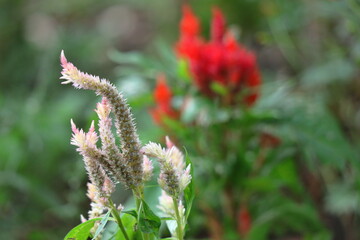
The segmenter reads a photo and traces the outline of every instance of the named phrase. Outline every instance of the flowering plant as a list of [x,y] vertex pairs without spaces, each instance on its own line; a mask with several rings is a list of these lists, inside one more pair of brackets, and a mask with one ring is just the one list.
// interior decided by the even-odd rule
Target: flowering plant
[[[96,94],[104,96],[102,100],[97,106],[96,111],[99,118],[98,126],[99,134],[95,131],[95,125],[93,121],[88,132],[76,127],[75,123],[71,120],[72,135],[71,144],[76,146],[78,151],[83,158],[90,182],[88,186],[88,196],[91,201],[91,209],[89,213],[88,220],[82,216],[83,223],[73,229],[66,235],[65,239],[86,239],[90,236],[94,239],[100,239],[108,221],[116,221],[122,236],[118,239],[141,239],[148,240],[160,237],[161,218],[156,215],[147,204],[144,194],[145,183],[150,180],[153,170],[152,161],[147,157],[153,157],[159,160],[160,168],[160,173],[158,180],[162,193],[159,199],[158,207],[162,212],[171,232],[172,239],[184,239],[187,221],[190,211],[194,195],[191,177],[191,165],[190,160],[185,158],[181,151],[167,138],[167,148],[163,149],[159,144],[151,143],[142,147],[139,140],[131,111],[122,94],[118,92],[114,86],[106,80],[80,71],[71,63],[67,61],[62,51],[61,58],[63,84],[71,84],[76,88],[93,90]],[[136,203],[136,210],[125,210],[121,204],[114,204],[111,197],[117,183],[122,183],[127,189],[131,189]],[[115,119],[115,126],[122,145],[116,144],[116,139],[112,132],[112,112]],[[132,223],[125,217],[126,213],[134,218]],[[101,148],[96,145],[100,136]]]
[[[183,16],[180,23],[180,36],[174,50],[180,64],[185,64],[185,70],[198,94],[188,94],[180,97],[182,103],[176,107],[173,101],[176,96],[168,85],[164,75],[159,75],[154,92],[155,107],[150,112],[155,122],[180,141],[186,142],[191,146],[197,146],[192,149],[192,153],[197,153],[197,163],[202,164],[198,167],[206,170],[200,180],[204,186],[200,192],[199,207],[207,217],[210,236],[214,239],[223,239],[225,233],[223,229],[230,220],[237,238],[246,237],[252,227],[252,216],[249,203],[251,195],[250,189],[243,186],[247,179],[261,168],[268,150],[279,145],[281,140],[269,133],[254,131],[254,125],[248,125],[246,130],[242,124],[260,97],[261,78],[254,54],[235,40],[234,33],[227,29],[224,17],[219,8],[214,8],[211,27],[211,38],[207,43],[200,35],[200,23],[188,5],[183,8]],[[245,150],[258,152],[259,156],[254,167],[244,159]],[[249,144],[256,139],[263,150],[259,153],[260,149]],[[220,207],[226,214],[222,217],[215,209]],[[214,200],[210,202],[205,201],[211,195]],[[213,194],[220,194],[225,201]],[[221,184],[216,184],[221,178]]]
[[[313,165],[312,160],[302,162],[302,158],[308,160],[310,154],[327,166],[329,157],[337,169],[339,159],[344,159],[320,136],[327,133],[325,128],[313,134],[313,129],[309,126],[320,126],[319,119],[328,119],[327,129],[331,129],[338,142],[344,142],[344,137],[339,133],[337,126],[321,104],[306,105],[307,99],[293,85],[282,83],[262,83],[261,76],[254,53],[236,41],[234,32],[227,30],[224,17],[219,8],[213,8],[210,40],[206,41],[200,34],[200,23],[189,6],[184,6],[180,27],[180,36],[173,50],[178,64],[176,73],[169,74],[167,82],[164,76],[158,77],[153,94],[155,105],[150,111],[155,123],[174,139],[187,145],[197,166],[199,187],[195,211],[196,220],[190,224],[194,227],[192,234],[197,235],[204,231],[213,239],[269,239],[266,237],[284,230],[309,232],[315,231],[327,234],[324,228],[333,229],[337,222],[329,223],[327,219],[338,219],[330,213],[325,213],[324,204],[311,205],[310,199],[317,203],[323,201],[325,194],[322,190],[319,196],[313,188],[324,189],[321,174],[311,171]],[[305,228],[298,230],[298,221],[311,222],[316,230]],[[320,141],[325,148],[317,147]],[[347,154],[348,159],[354,158]]]
[[[226,30],[225,20],[221,11],[217,8],[213,8],[213,16],[211,28],[211,38],[209,42],[205,42],[199,35],[200,25],[197,18],[193,13],[189,6],[183,6],[183,17],[180,24],[180,38],[176,46],[176,52],[179,58],[185,59],[189,66],[194,82],[200,91],[205,95],[209,97],[215,97],[221,95],[222,99],[225,103],[235,103],[239,101],[239,93],[243,92],[244,100],[248,105],[253,105],[258,97],[258,91],[257,87],[261,84],[260,74],[256,62],[255,55],[240,44],[235,41],[234,34],[230,31]],[[248,90],[245,95],[244,90]]]
[[[155,123],[175,142],[186,145],[197,169],[197,197],[190,219],[188,214],[192,181],[184,188],[189,181],[189,162],[175,160],[180,153],[171,149],[174,144],[167,141],[166,150],[153,142],[143,148],[136,144],[136,155],[128,154],[128,159],[136,158],[122,167],[103,161],[102,168],[110,180],[121,181],[136,172],[144,175],[124,182],[133,192],[141,207],[134,210],[122,210],[120,214],[125,230],[129,232],[129,226],[136,226],[129,238],[150,238],[156,236],[158,223],[149,206],[143,203],[141,193],[151,165],[147,159],[137,160],[138,149],[148,157],[156,158],[161,169],[158,182],[162,189],[159,208],[173,238],[183,238],[188,221],[191,228],[187,234],[198,238],[263,240],[295,234],[300,237],[313,236],[323,239],[330,239],[330,230],[336,234],[339,218],[332,212],[326,211],[328,206],[342,210],[337,204],[338,195],[326,196],[328,184],[321,180],[326,177],[313,166],[317,163],[333,172],[343,171],[353,156],[336,123],[324,106],[298,89],[295,84],[280,81],[262,82],[254,54],[235,40],[235,33],[226,29],[224,18],[218,8],[213,10],[212,35],[208,42],[200,36],[200,23],[189,7],[184,7],[180,38],[174,47],[173,61],[169,61],[161,68],[156,60],[152,64],[142,55],[135,53],[116,53],[110,56],[121,63],[147,62],[141,66],[149,70],[149,65],[166,74],[158,76],[153,95],[155,104],[149,109]],[[83,80],[95,77],[71,72],[63,78],[68,79],[70,75],[82,81],[73,81],[75,86],[92,89],[106,97],[102,104],[109,104],[115,118],[115,128],[122,118],[115,110],[127,108],[111,103],[115,95],[105,81],[97,79],[95,85]],[[87,221],[105,220],[95,225],[97,236],[105,222],[117,219],[110,217],[111,212],[93,215],[97,211],[91,211],[90,215],[103,217]],[[91,127],[89,133],[82,137],[95,150],[93,131]],[[84,156],[85,163],[89,166],[87,158],[97,151],[83,152],[78,143],[74,142]],[[94,210],[105,198],[94,198],[89,194],[93,202]],[[97,110],[101,122],[108,122],[102,110]],[[110,138],[103,140],[101,151],[107,151],[105,146]],[[119,151],[123,156],[128,153],[123,144]],[[138,94],[139,98],[148,102],[148,95]],[[105,197],[110,187],[102,186]],[[131,174],[120,174],[117,180],[113,176],[123,171]],[[133,131],[121,130],[127,134],[134,136]],[[72,71],[72,66],[66,64],[66,69]],[[149,81],[140,81],[145,87]],[[120,170],[112,173],[113,166]],[[135,63],[138,76],[139,66]],[[118,129],[118,135],[125,138],[122,134]],[[150,221],[143,221],[139,215]],[[110,159],[111,154],[107,152],[106,156]],[[126,220],[129,215],[133,222]],[[139,142],[130,139],[129,143]],[[135,97],[129,100],[137,102]],[[141,162],[141,168],[136,167]]]

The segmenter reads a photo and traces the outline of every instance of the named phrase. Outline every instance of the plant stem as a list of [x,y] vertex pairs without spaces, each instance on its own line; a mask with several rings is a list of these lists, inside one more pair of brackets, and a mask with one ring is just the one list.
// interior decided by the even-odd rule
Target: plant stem
[[173,197],[173,202],[176,216],[177,228],[176,228],[178,240],[183,240],[183,233],[182,229],[183,229],[182,223],[179,211],[178,201],[177,199]]
[[[133,195],[135,199],[137,212],[138,214],[138,225],[139,223],[139,219],[141,212],[139,211],[142,211],[141,206],[141,202],[144,194],[143,193],[143,187],[140,187],[136,189],[133,189]],[[150,234],[146,233],[144,233],[140,230],[142,237],[143,240],[150,240]]]
[[126,240],[130,240],[127,234],[123,224],[120,216],[117,209],[114,206],[114,204],[110,198],[109,200],[109,206],[111,210],[111,213],[116,220],[118,225],[124,236]]

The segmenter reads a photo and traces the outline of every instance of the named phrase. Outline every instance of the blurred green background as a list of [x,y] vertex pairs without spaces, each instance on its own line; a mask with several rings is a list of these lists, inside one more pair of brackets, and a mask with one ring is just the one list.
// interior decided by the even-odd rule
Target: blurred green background
[[[67,58],[83,70],[109,79],[125,92],[134,110],[142,142],[161,139],[165,133],[154,125],[148,112],[151,102],[155,76],[160,70],[171,75],[173,69],[169,68],[169,60],[174,60],[172,49],[178,35],[178,26],[182,3],[190,3],[201,21],[204,34],[208,36],[212,5],[217,5],[222,9],[230,27],[236,30],[242,43],[256,53],[264,83],[276,83],[279,89],[291,85],[294,90],[291,94],[301,94],[305,105],[321,104],[331,116],[346,144],[342,152],[337,151],[339,143],[331,142],[336,154],[351,154],[352,161],[344,163],[351,172],[336,172],[343,180],[337,189],[351,189],[343,194],[350,194],[346,203],[335,201],[335,212],[359,212],[360,206],[358,165],[360,144],[360,82],[358,69],[360,58],[360,3],[356,0],[307,0],[299,1],[277,0],[205,0],[184,1],[166,0],[105,0],[101,1],[89,0],[64,1],[42,0],[0,0],[0,211],[0,239],[61,239],[73,225],[79,224],[79,215],[87,212],[89,203],[85,194],[86,176],[82,161],[70,144],[70,118],[86,129],[91,119],[95,118],[94,110],[97,99],[92,92],[80,91],[60,84],[60,72],[59,57],[61,49],[65,51]],[[141,65],[136,72],[131,64]],[[286,105],[286,96],[281,101]],[[321,126],[307,126],[315,129]],[[349,217],[359,218],[357,214]]]

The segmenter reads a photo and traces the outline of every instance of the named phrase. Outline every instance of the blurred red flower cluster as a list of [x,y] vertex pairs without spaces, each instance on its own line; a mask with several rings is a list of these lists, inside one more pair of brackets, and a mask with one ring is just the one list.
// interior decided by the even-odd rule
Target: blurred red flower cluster
[[157,78],[157,85],[153,94],[154,94],[154,98],[156,103],[157,103],[156,107],[150,110],[150,112],[154,120],[157,124],[162,124],[163,122],[163,118],[166,117],[173,119],[177,119],[179,115],[179,112],[173,109],[171,105],[172,96],[172,92],[168,85],[167,86],[165,75],[161,74],[159,74]]
[[[188,5],[183,6],[183,16],[180,25],[180,38],[175,47],[178,58],[184,59],[188,63],[190,74],[201,93],[208,97],[213,98],[218,97],[222,99],[222,103],[228,105],[239,103],[244,103],[248,106],[254,105],[259,95],[258,90],[261,80],[256,61],[255,55],[236,41],[232,33],[227,30],[225,20],[222,13],[218,8],[214,7],[211,28],[211,38],[208,43],[200,37],[200,25],[198,20]],[[163,122],[163,118],[178,119],[180,112],[172,108],[171,104],[172,94],[171,89],[167,86],[165,76],[162,75],[157,78],[157,85],[154,92],[154,98],[157,105],[151,110],[151,114],[156,123],[164,126]]]
[[[255,55],[251,52],[244,48],[241,44],[237,43],[232,33],[226,29],[225,22],[222,12],[214,6],[211,29],[211,39],[207,42],[203,40],[199,34],[201,25],[189,6],[183,6],[183,17],[180,24],[180,38],[175,47],[176,52],[179,58],[183,58],[188,62],[191,74],[194,80],[196,85],[202,93],[209,97],[214,97],[219,96],[218,92],[214,91],[214,84],[221,86],[225,91],[223,98],[225,103],[232,104],[244,99],[246,104],[250,106],[258,99],[258,91],[257,87],[261,84],[260,74],[257,65]],[[243,97],[238,98],[240,92]]]

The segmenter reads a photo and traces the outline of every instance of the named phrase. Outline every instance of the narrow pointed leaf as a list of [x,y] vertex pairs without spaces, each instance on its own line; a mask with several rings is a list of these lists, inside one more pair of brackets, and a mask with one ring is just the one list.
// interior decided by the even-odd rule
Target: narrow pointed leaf
[[95,240],[97,237],[101,232],[104,228],[107,223],[110,219],[109,220],[110,212],[112,211],[108,211],[104,217],[102,219],[99,226],[96,231],[92,239],[93,240]]
[[146,203],[146,202],[142,200],[142,208],[140,213],[139,224],[140,230],[145,233],[153,233],[156,235],[158,234],[161,223],[161,219],[154,213]]
[[190,173],[192,177],[190,182],[184,191],[185,205],[185,215],[186,219],[187,219],[190,213],[192,207],[193,201],[195,197],[194,186],[194,176],[193,165],[190,158],[185,148],[186,157],[185,155],[186,163],[186,165],[191,165],[190,169]]
[[92,229],[96,221],[99,221],[103,219],[101,218],[94,218],[78,225],[71,230],[64,238],[64,240],[87,240],[90,234],[90,230]]

